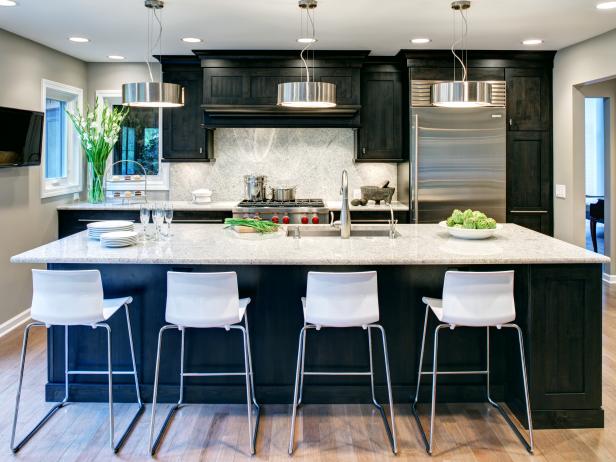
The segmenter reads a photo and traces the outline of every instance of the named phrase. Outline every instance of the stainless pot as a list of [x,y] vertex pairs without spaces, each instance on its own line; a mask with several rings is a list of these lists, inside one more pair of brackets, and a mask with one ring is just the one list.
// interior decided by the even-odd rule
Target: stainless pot
[[244,195],[245,200],[254,201],[262,201],[266,200],[266,189],[267,177],[260,175],[244,175]]
[[285,187],[271,187],[271,199],[274,201],[294,201],[296,194],[296,186],[289,186]]

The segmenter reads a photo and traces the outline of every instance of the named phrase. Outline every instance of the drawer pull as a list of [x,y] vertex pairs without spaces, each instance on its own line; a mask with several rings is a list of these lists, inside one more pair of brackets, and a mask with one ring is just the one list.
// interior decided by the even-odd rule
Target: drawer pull
[[519,210],[510,210],[510,213],[515,214],[548,214],[549,212],[545,210],[529,210],[525,211]]
[[196,219],[192,220],[188,219],[184,220],[177,220],[173,219],[172,223],[195,223],[214,224],[218,224],[223,223],[223,219]]
[[[89,222],[87,223],[94,222],[99,222],[112,220],[110,218],[109,220],[103,219],[80,219],[82,218],[78,219],[78,222]],[[125,221],[129,221],[134,223],[136,221],[134,220],[122,220]]]

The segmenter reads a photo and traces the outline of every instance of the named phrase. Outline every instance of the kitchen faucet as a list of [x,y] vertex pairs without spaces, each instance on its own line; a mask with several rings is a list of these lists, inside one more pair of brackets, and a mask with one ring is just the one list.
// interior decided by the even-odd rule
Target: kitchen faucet
[[388,223],[389,227],[389,238],[391,239],[395,239],[396,237],[396,226],[398,222],[398,221],[395,217],[392,203],[390,202],[389,201],[389,206],[391,219]]
[[342,199],[340,215],[340,230],[342,239],[349,239],[351,232],[351,219],[349,203],[348,196],[348,173],[345,169],[342,172],[342,181],[340,194],[342,195]]

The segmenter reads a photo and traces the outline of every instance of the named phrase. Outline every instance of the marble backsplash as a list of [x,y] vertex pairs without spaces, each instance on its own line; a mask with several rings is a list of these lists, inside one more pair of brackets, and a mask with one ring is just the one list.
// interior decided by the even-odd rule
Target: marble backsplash
[[268,185],[297,185],[297,198],[321,198],[327,200],[337,200],[339,196],[342,170],[347,169],[349,176],[349,189],[351,198],[353,189],[366,185],[378,185],[389,179],[391,186],[396,186],[397,164],[377,163],[354,163],[354,134],[352,129],[304,128],[220,128],[215,131],[214,140],[215,163],[172,163],[170,171],[170,200],[191,200],[191,190],[206,188],[213,190],[213,200],[240,200],[243,196],[243,176],[247,174],[260,174],[268,176]]

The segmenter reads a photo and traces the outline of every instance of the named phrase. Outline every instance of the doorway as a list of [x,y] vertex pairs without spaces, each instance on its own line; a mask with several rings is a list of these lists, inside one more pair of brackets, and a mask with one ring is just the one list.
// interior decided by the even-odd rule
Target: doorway
[[609,99],[601,97],[585,97],[584,121],[585,127],[585,198],[586,214],[585,218],[586,232],[586,248],[605,255],[605,229],[606,223],[605,204],[606,166],[606,150],[609,146],[606,129],[610,130],[608,125],[609,107]]

